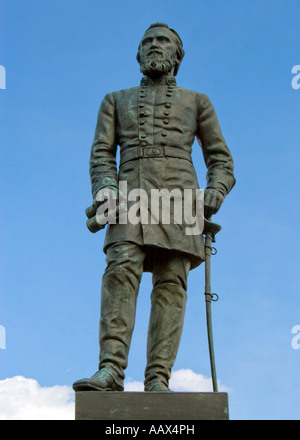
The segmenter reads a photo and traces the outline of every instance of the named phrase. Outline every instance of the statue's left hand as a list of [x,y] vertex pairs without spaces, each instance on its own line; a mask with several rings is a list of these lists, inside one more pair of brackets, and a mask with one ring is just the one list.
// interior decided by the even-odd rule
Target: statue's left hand
[[206,219],[208,219],[213,215],[217,213],[223,203],[224,197],[218,190],[211,188],[209,188],[204,190],[204,215]]

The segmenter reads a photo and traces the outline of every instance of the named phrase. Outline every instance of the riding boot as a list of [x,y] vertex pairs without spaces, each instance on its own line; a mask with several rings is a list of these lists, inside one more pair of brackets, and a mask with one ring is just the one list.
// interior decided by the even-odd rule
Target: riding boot
[[123,381],[125,377],[124,372],[127,366],[129,350],[135,322],[136,304],[139,287],[139,283],[136,277],[126,269],[121,267],[112,271],[108,271],[104,274],[102,282],[101,301],[101,310],[99,330],[99,341],[100,347],[99,366],[99,370],[104,368],[114,376],[115,380],[119,387],[123,387]]
[[153,289],[151,296],[151,309],[148,333],[147,348],[147,364],[145,372],[145,391],[169,391],[169,382],[172,368],[175,362],[182,334],[187,296],[186,291],[182,286],[174,283],[163,283]]

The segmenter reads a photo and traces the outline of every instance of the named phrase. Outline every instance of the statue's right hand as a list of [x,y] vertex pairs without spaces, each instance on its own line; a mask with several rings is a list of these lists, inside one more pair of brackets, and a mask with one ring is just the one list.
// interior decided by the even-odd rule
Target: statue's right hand
[[[97,215],[96,214],[98,207],[109,200],[109,197],[111,197],[115,196],[117,200],[118,195],[118,191],[117,188],[111,187],[105,187],[107,188],[103,188],[98,191],[95,197],[92,205],[86,209],[85,213],[89,220],[90,219]],[[111,194],[110,191],[114,191]]]
[[118,208],[117,204],[118,194],[118,189],[114,187],[106,187],[98,191],[94,200],[93,205],[86,209],[86,214],[88,218],[87,222],[87,226],[90,231],[94,233],[104,228],[107,221],[99,223],[99,218],[97,218],[97,212],[98,208],[102,206],[105,202],[109,202],[108,205],[110,208],[104,212],[108,213],[110,209],[110,215],[118,216]]
[[98,191],[95,197],[93,204],[94,205],[96,209],[104,203],[108,201],[113,199],[117,200],[118,198],[118,188],[109,186],[104,188],[103,188]]
[[93,218],[96,214],[97,208],[93,205],[92,205],[88,207],[85,211],[87,218],[89,219]]

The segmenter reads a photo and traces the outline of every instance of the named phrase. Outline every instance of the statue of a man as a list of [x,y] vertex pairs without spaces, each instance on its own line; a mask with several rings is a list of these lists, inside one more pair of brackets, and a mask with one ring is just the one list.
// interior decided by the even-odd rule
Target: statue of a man
[[[232,157],[223,137],[213,106],[206,95],[178,87],[175,78],[184,55],[181,39],[176,32],[163,23],[155,23],[148,28],[139,45],[137,57],[143,77],[140,86],[107,94],[101,103],[90,160],[90,173],[95,210],[99,205],[99,192],[111,190],[118,197],[119,182],[126,182],[128,191],[138,188],[149,194],[154,189],[179,190],[199,188],[191,156],[191,149],[196,136],[202,149],[207,171],[207,186],[204,192],[204,215],[209,218],[218,211],[225,197],[235,184]],[[168,392],[171,373],[179,347],[184,321],[188,272],[203,263],[205,256],[202,234],[186,234],[186,224],[182,223],[165,224],[161,221],[145,224],[141,222],[108,224],[104,246],[107,259],[107,266],[102,281],[100,328],[99,337],[100,347],[99,370],[89,379],[83,379],[73,383],[74,390],[122,391],[133,329],[135,321],[136,304],[141,278],[145,270],[153,273],[153,288],[151,296],[151,309],[147,345],[147,363],[145,371],[145,391]],[[120,148],[120,165],[117,171],[116,154],[118,144]],[[193,195],[192,206],[196,204],[196,195]]]

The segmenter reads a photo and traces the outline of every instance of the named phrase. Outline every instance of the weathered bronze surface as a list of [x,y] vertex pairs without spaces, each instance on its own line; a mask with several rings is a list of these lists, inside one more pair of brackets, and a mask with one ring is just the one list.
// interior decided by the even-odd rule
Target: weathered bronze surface
[[110,392],[76,392],[75,415],[76,420],[106,420],[107,422],[118,420],[172,420],[176,421],[189,420],[229,420],[228,399],[227,393],[157,393],[153,392],[149,393],[133,392],[120,393]]
[[[94,203],[87,211],[89,229],[93,232],[104,228],[97,223],[96,212],[100,204],[98,196],[101,191],[111,189],[117,197],[119,190],[119,182],[126,182],[128,191],[141,188],[150,197],[151,191],[157,189],[195,190],[199,187],[191,156],[191,150],[196,136],[202,149],[207,171],[207,184],[204,194],[204,213],[207,220],[218,211],[224,199],[235,184],[232,157],[222,134],[214,108],[207,95],[178,87],[175,78],[184,55],[181,38],[165,24],[155,23],[146,31],[139,45],[137,58],[143,76],[140,86],[107,94],[101,104],[90,159],[90,173]],[[147,365],[145,371],[145,391],[169,392],[169,380],[180,342],[185,312],[187,281],[189,271],[200,265],[205,259],[205,250],[202,234],[187,236],[185,218],[181,224],[175,224],[172,208],[170,223],[146,223],[108,224],[104,246],[107,257],[107,265],[102,282],[100,328],[100,358],[98,372],[91,378],[75,382],[73,386],[76,391],[94,390],[122,391],[135,318],[137,296],[143,271],[153,272],[153,286],[147,348]],[[120,149],[120,166],[117,170],[116,155],[118,145]],[[196,206],[196,197],[193,191],[192,206]]]

